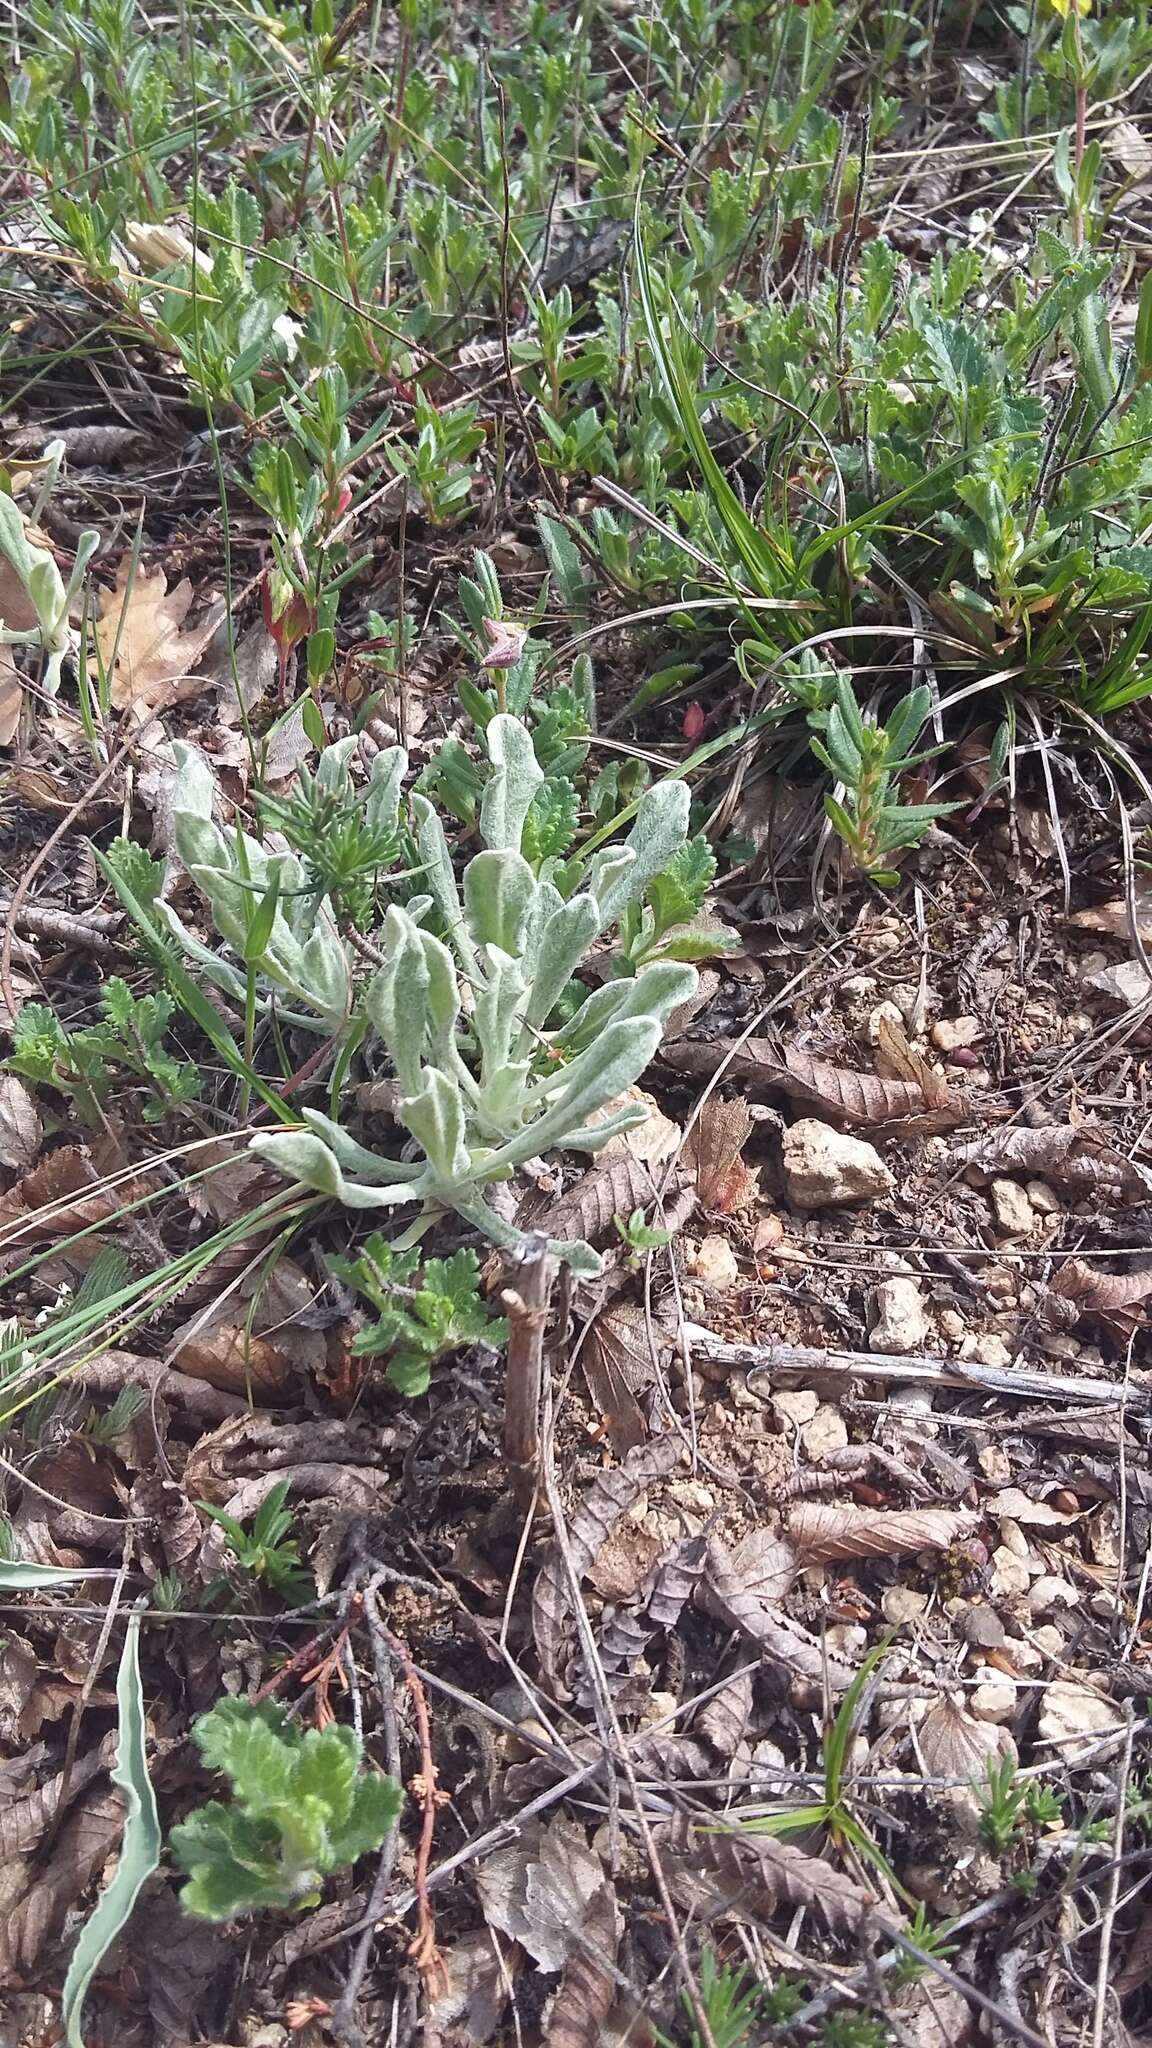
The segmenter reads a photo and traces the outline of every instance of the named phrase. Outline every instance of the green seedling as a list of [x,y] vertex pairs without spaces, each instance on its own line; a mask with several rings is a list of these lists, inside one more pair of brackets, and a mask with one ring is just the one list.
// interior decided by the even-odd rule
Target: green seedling
[[171,1056],[164,1043],[176,1005],[164,994],[135,997],[124,981],[113,976],[101,989],[102,1024],[67,1029],[48,1005],[33,1003],[24,1005],[13,1028],[13,1050],[6,1063],[11,1070],[38,1084],[50,1085],[69,1097],[83,1122],[93,1129],[102,1128],[102,1107],[119,1069],[147,1082],[154,1098],[143,1106],[145,1120],[152,1123],[199,1096],[200,1076],[195,1066]]
[[400,1394],[413,1398],[427,1392],[432,1366],[438,1359],[466,1345],[482,1342],[498,1346],[508,1335],[505,1320],[490,1317],[480,1289],[480,1263],[474,1252],[462,1251],[447,1259],[420,1260],[419,1251],[398,1249],[377,1233],[371,1234],[355,1257],[330,1257],[327,1263],[334,1276],[364,1295],[377,1311],[377,1320],[356,1333],[351,1348],[355,1356],[389,1356],[387,1379]]
[[219,1922],[262,1908],[301,1910],[318,1902],[326,1878],[379,1847],[398,1820],[403,1801],[402,1789],[390,1778],[363,1768],[363,1744],[350,1728],[333,1724],[322,1730],[300,1730],[275,1703],[225,1699],[195,1723],[192,1733],[205,1766],[228,1778],[232,1797],[197,1809],[171,1831],[170,1844],[176,1862],[189,1878],[180,1896],[187,1913]]
[[980,1791],[981,1812],[979,1826],[981,1837],[994,1854],[1002,1855],[1016,1843],[1022,1831],[1026,1789],[1018,1780],[1017,1767],[1013,1756],[1005,1754],[998,1762],[988,1761],[985,1786]]
[[638,1267],[642,1255],[649,1251],[664,1248],[671,1240],[673,1233],[669,1230],[646,1224],[644,1208],[636,1207],[627,1219],[618,1215],[613,1219],[615,1229],[630,1253],[628,1264],[633,1268]]
[[[305,1604],[315,1596],[315,1584],[303,1564],[297,1542],[291,1534],[294,1518],[285,1505],[288,1493],[288,1481],[279,1481],[271,1488],[256,1513],[250,1530],[222,1509],[202,1501],[196,1505],[221,1527],[239,1570],[258,1588],[292,1605]],[[226,1581],[218,1581],[208,1590],[210,1596],[226,1588]]]

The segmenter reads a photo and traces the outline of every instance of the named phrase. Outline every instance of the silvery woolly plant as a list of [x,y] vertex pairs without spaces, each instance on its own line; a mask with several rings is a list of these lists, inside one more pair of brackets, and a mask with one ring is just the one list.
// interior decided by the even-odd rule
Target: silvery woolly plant
[[[278,1013],[287,1024],[332,1036],[343,1034],[352,1016],[354,997],[352,963],[327,895],[298,855],[286,846],[278,851],[246,834],[239,825],[227,832],[214,820],[215,778],[204,754],[178,741],[174,747],[178,767],[172,803],[173,843],[180,860],[207,899],[216,931],[238,958],[222,957],[190,932],[173,905],[163,899],[156,907],[184,952],[221,989],[236,1000],[266,1008],[273,995],[282,999]],[[401,783],[408,764],[404,750],[396,746],[377,754],[364,798],[365,826],[385,838],[398,834]],[[316,784],[334,790],[348,785],[349,757],[359,743],[354,735],[323,749],[316,772]]]
[[[478,819],[483,848],[465,867],[459,890],[441,820],[427,797],[411,796],[412,832],[425,898],[388,909],[382,931],[384,964],[364,993],[363,1007],[391,1056],[401,1091],[397,1114],[413,1141],[405,1160],[381,1156],[356,1143],[339,1124],[314,1109],[302,1111],[308,1130],[259,1134],[251,1148],[293,1178],[358,1210],[420,1204],[415,1236],[432,1216],[448,1209],[499,1245],[518,1245],[522,1238],[485,1200],[484,1189],[551,1148],[596,1151],[610,1138],[645,1119],[643,1104],[624,1104],[596,1122],[597,1113],[625,1094],[655,1055],[669,1014],[696,987],[693,967],[665,960],[591,991],[564,1031],[565,1060],[545,1029],[550,1015],[593,943],[616,923],[687,839],[689,792],[684,782],[666,781],[644,793],[628,841],[601,849],[589,860],[580,889],[565,900],[543,863],[538,874],[521,851],[525,820],[542,776],[528,730],[517,717],[493,716],[485,734],[491,766]],[[578,1272],[595,1274],[601,1262],[587,1243],[553,1246]],[[421,922],[432,912],[447,935],[447,943]]]

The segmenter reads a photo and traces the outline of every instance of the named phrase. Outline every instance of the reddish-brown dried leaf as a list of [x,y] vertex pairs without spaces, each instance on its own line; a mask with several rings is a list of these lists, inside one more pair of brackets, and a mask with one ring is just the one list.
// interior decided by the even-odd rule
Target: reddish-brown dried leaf
[[626,1220],[638,1206],[646,1208],[653,1200],[653,1181],[651,1171],[628,1151],[598,1161],[559,1200],[540,1215],[532,1217],[532,1227],[541,1229],[551,1238],[564,1240],[583,1239],[592,1244],[602,1240],[618,1241],[613,1220],[618,1216]]
[[1124,1342],[1144,1321],[1143,1305],[1152,1291],[1152,1266],[1119,1274],[1105,1271],[1082,1260],[1072,1259],[1061,1267],[1051,1281],[1049,1293],[1070,1304],[1081,1314],[1091,1315],[1103,1324],[1119,1341]]
[[602,2038],[602,2025],[616,1998],[614,1967],[620,1938],[620,1918],[614,1888],[606,1881],[591,1899],[584,1914],[579,1943],[567,1962],[541,2037],[549,2048],[599,2048]]
[[751,1720],[753,1704],[753,1674],[745,1670],[736,1676],[698,1712],[693,1730],[712,1746],[725,1761],[732,1761],[744,1740]]
[[850,1558],[885,1557],[924,1550],[945,1550],[980,1526],[981,1516],[977,1511],[936,1509],[885,1510],[811,1503],[794,1507],[788,1515],[788,1532],[799,1562],[805,1565]]
[[64,1146],[51,1153],[0,1198],[0,1249],[51,1241],[116,1218],[124,1206],[147,1194],[152,1183],[146,1174],[129,1175],[107,1186],[105,1177],[126,1165],[118,1147],[104,1147],[104,1154],[84,1146]]
[[950,1698],[945,1698],[932,1708],[921,1723],[917,1732],[919,1748],[926,1770],[931,1776],[953,1781],[961,1787],[985,1781],[988,1763],[1004,1755],[1016,1756],[1015,1746],[1006,1728],[978,1720]]
[[956,1167],[973,1167],[990,1178],[1003,1173],[1043,1178],[1073,1193],[1142,1202],[1152,1197],[1152,1170],[1139,1166],[1109,1144],[1100,1133],[1068,1125],[1036,1128],[1014,1126],[955,1148],[952,1157]]
[[685,1041],[664,1048],[661,1056],[667,1063],[690,1073],[714,1073],[722,1060],[732,1078],[784,1094],[831,1121],[861,1126],[880,1134],[930,1134],[952,1129],[970,1120],[970,1106],[954,1091],[945,1089],[943,1098],[929,1105],[920,1084],[882,1079],[877,1076],[845,1069],[795,1048],[776,1047],[770,1040],[751,1038],[735,1049],[736,1041],[714,1041],[707,1044]]
[[[576,1580],[583,1578],[595,1556],[647,1483],[671,1473],[681,1456],[680,1440],[667,1434],[633,1450],[620,1466],[599,1475],[573,1518],[566,1540]],[[566,1566],[559,1546],[553,1547],[537,1575],[532,1604],[533,1631],[542,1670],[551,1686],[559,1679],[565,1622],[570,1604]]]
[[747,1103],[740,1097],[726,1099],[712,1094],[705,1103],[685,1142],[682,1158],[684,1169],[695,1176],[697,1198],[702,1208],[730,1216],[749,1205],[758,1191],[759,1170],[744,1166],[742,1151],[754,1124]]
[[685,1820],[676,1820],[667,1831],[677,1877],[687,1879],[693,1902],[706,1918],[768,1921],[779,1911],[803,1908],[834,1932],[847,1935],[866,1933],[871,1927],[877,1934],[900,1924],[898,1917],[873,1894],[834,1866],[770,1835],[712,1827],[695,1829]]
[[[641,1310],[621,1303],[600,1311],[589,1327],[578,1356],[591,1400],[602,1419],[613,1451],[620,1459],[647,1440],[648,1429],[635,1394],[653,1383],[655,1374],[646,1322]],[[658,1327],[652,1332],[657,1343],[662,1339]]]

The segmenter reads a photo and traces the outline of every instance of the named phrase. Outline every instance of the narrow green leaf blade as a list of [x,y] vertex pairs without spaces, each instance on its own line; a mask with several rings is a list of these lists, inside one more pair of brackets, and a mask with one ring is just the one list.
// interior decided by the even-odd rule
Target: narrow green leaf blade
[[148,1772],[142,1683],[139,1665],[140,1613],[130,1615],[117,1680],[117,1699],[119,1728],[117,1758],[111,1776],[125,1794],[125,1821],[117,1870],[77,1939],[62,1992],[61,2015],[65,2025],[68,2048],[83,2048],[81,2016],[84,1999],[101,1961],[130,1918],[141,1887],[160,1863],[161,1835],[154,1792]]

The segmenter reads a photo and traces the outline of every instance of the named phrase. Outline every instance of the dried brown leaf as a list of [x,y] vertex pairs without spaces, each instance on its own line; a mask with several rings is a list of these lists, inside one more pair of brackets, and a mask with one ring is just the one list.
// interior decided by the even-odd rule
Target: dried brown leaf
[[[1079,911],[1068,918],[1067,923],[1074,928],[1125,940],[1130,937],[1129,906],[1124,897]],[[1133,900],[1136,928],[1140,938],[1146,943],[1152,939],[1152,887],[1138,881],[1135,886]]]
[[218,1998],[240,1965],[225,1928],[184,1913],[173,1890],[149,1888],[134,1912],[131,1925],[131,1953],[154,2030],[150,2048],[182,2048],[199,2034],[196,2011],[210,1990]]
[[798,1693],[826,1686],[833,1695],[846,1691],[856,1675],[851,1664],[829,1652],[817,1637],[775,1609],[773,1602],[781,1596],[777,1589],[790,1582],[796,1568],[795,1557],[785,1544],[765,1535],[761,1537],[759,1592],[748,1589],[738,1562],[742,1545],[730,1555],[716,1538],[709,1542],[705,1573],[694,1600],[726,1627],[739,1629],[752,1640],[768,1660],[799,1683]]
[[737,1675],[701,1709],[695,1720],[694,1729],[726,1762],[734,1759],[745,1740],[751,1719],[753,1703],[753,1675],[746,1671]]
[[0,1645],[0,1743],[7,1748],[19,1742],[23,1734],[22,1719],[37,1680],[37,1657],[30,1643],[6,1629]]
[[946,1080],[912,1047],[902,1026],[882,1013],[877,1024],[877,1054],[888,1070],[888,1077],[907,1084],[920,1092],[926,1105],[934,1111],[949,1111],[957,1102]]
[[528,1823],[515,1844],[488,1857],[476,1870],[476,1883],[487,1922],[519,1942],[545,1972],[558,1973],[577,1950],[584,1917],[605,1883],[602,1863],[588,1847],[584,1828],[564,1815],[546,1823]]
[[1152,1170],[1141,1167],[1110,1145],[1100,1133],[1068,1125],[1035,1128],[1015,1126],[957,1147],[952,1156],[956,1167],[971,1167],[990,1178],[1005,1172],[1045,1179],[1079,1195],[1139,1201],[1152,1197]]
[[[681,1456],[680,1440],[669,1433],[631,1451],[620,1466],[599,1475],[574,1516],[568,1534],[568,1550],[576,1580],[583,1578],[595,1556],[647,1483],[671,1473]],[[532,1602],[533,1631],[542,1670],[551,1686],[558,1682],[565,1623],[570,1604],[566,1566],[559,1546],[553,1547],[537,1575]]]
[[770,1835],[712,1827],[694,1829],[686,1819],[672,1823],[665,1836],[674,1847],[670,1861],[678,1880],[688,1880],[682,1893],[706,1918],[766,1922],[782,1910],[802,1908],[834,1932],[846,1935],[880,1933],[900,1924],[899,1918],[872,1893],[834,1866]]
[[1047,1301],[1054,1296],[1078,1312],[1073,1322],[1081,1315],[1091,1315],[1120,1342],[1126,1342],[1146,1319],[1143,1306],[1152,1291],[1152,1267],[1143,1267],[1119,1274],[1105,1271],[1084,1261],[1072,1259],[1060,1268],[1051,1281]]
[[754,1125],[747,1103],[740,1096],[728,1099],[713,1095],[708,1098],[686,1140],[682,1157],[684,1168],[695,1177],[697,1199],[704,1209],[730,1216],[750,1205],[758,1191],[759,1169],[745,1167],[741,1153]]
[[972,1112],[963,1097],[939,1083],[945,1094],[930,1105],[919,1083],[890,1080],[846,1069],[795,1048],[778,1048],[770,1040],[750,1038],[736,1049],[736,1041],[683,1042],[663,1047],[661,1056],[668,1064],[691,1073],[713,1074],[723,1061],[725,1073],[753,1085],[782,1093],[828,1120],[865,1127],[877,1134],[930,1134],[952,1129],[968,1121]]
[[485,1928],[462,1936],[441,1952],[439,1971],[429,1980],[423,2016],[424,2048],[461,2048],[466,2043],[482,2048],[494,2035],[507,2005],[512,1985],[523,1960],[523,1950]]
[[977,1719],[951,1698],[946,1698],[930,1709],[917,1731],[920,1752],[927,1772],[931,1777],[954,1781],[961,1786],[985,1782],[988,1763],[1008,1754],[1015,1756],[1015,1747],[1006,1729]]
[[43,1128],[34,1100],[24,1083],[13,1074],[0,1074],[0,1165],[23,1172],[30,1168],[38,1153],[43,1137]]
[[122,1838],[124,1819],[123,1797],[113,1789],[92,1794],[67,1820],[57,1838],[48,1865],[30,1877],[28,1888],[0,1919],[0,1982],[8,1984],[31,1973],[42,1951],[56,1939],[72,1906],[86,1891]]
[[[612,1449],[619,1458],[647,1440],[648,1429],[635,1394],[653,1383],[656,1376],[646,1321],[641,1310],[621,1303],[600,1311],[589,1326],[578,1356],[591,1400],[602,1419]],[[657,1325],[652,1332],[658,1344],[663,1336]]]
[[55,1819],[62,1795],[70,1801],[109,1765],[114,1755],[115,1740],[112,1736],[76,1758],[67,1780],[63,1772],[58,1773],[22,1798],[0,1806],[0,1859],[26,1854],[36,1847],[49,1824]]
[[708,1549],[707,1539],[701,1536],[684,1537],[663,1557],[657,1560],[650,1570],[640,1595],[648,1619],[654,1627],[668,1631],[676,1627],[685,1606],[692,1597],[704,1570]]
[[194,1317],[173,1339],[173,1356],[179,1370],[191,1378],[204,1380],[213,1386],[267,1405],[288,1384],[293,1372],[291,1361],[276,1343],[249,1330],[243,1321],[236,1322],[225,1307],[214,1315]]
[[541,1214],[530,1216],[531,1225],[560,1240],[582,1238],[591,1243],[617,1239],[613,1221],[618,1215],[626,1221],[637,1206],[646,1208],[652,1199],[652,1177],[643,1164],[629,1152],[597,1161],[559,1200]]
[[846,1558],[886,1557],[924,1550],[944,1550],[979,1527],[982,1516],[977,1511],[936,1509],[882,1510],[813,1502],[792,1508],[788,1517],[788,1532],[800,1564],[808,1565]]
[[23,681],[11,647],[7,645],[0,645],[0,747],[7,747],[13,742],[18,729],[23,700]]
[[102,594],[100,616],[95,627],[95,639],[105,671],[112,666],[111,703],[118,711],[131,707],[148,715],[161,706],[198,693],[205,684],[192,674],[219,621],[213,617],[191,633],[181,630],[194,596],[190,582],[185,578],[170,591],[162,569],[146,570],[127,556],[121,561],[114,590]]
[[587,1904],[578,1945],[565,1966],[563,1976],[545,2023],[542,2038],[549,2048],[600,2048],[603,2023],[616,1998],[614,1967],[620,1939],[620,1915],[613,1886],[605,1881]]
[[5,1248],[15,1244],[51,1241],[116,1218],[125,1206],[147,1194],[154,1184],[153,1178],[143,1173],[130,1175],[109,1186],[105,1178],[127,1165],[117,1146],[98,1148],[76,1145],[55,1149],[0,1198],[0,1244]]

